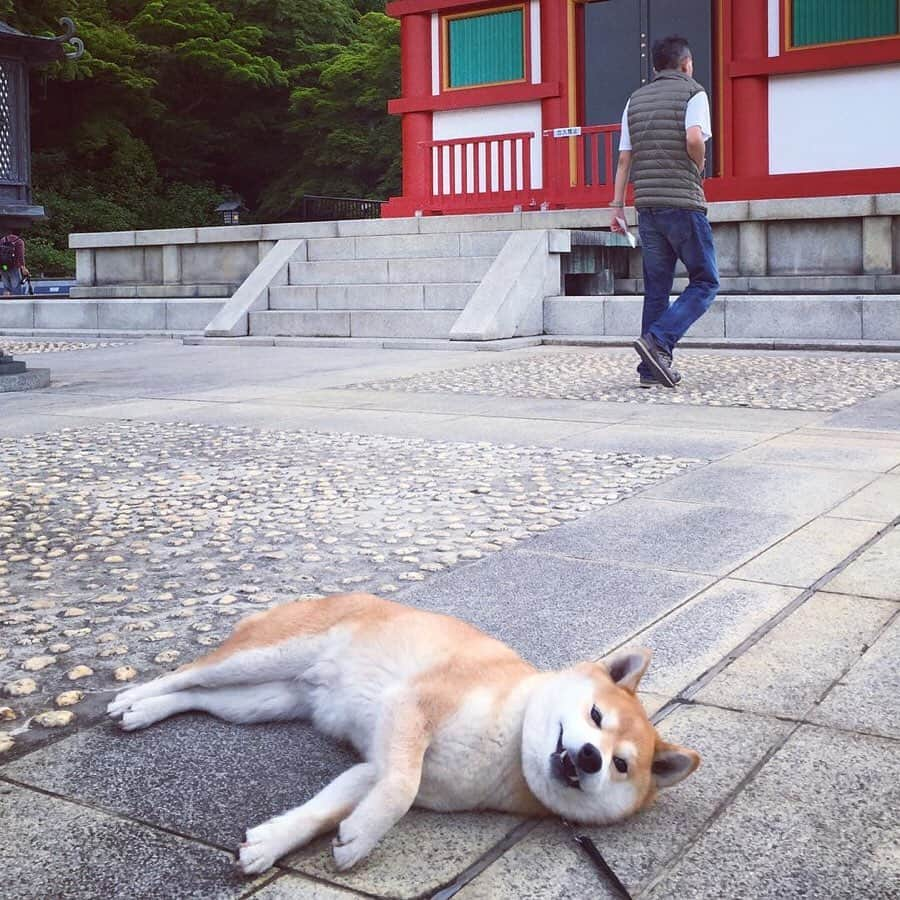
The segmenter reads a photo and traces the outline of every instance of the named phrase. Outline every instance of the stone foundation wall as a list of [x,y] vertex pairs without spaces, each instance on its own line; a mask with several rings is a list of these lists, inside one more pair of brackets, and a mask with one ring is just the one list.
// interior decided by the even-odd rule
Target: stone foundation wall
[[[406,235],[496,231],[609,228],[612,213],[607,208],[484,215],[446,216],[316,223],[296,223],[71,235],[70,246],[76,250],[78,286],[73,290],[73,297],[94,299],[230,297],[279,239],[391,236],[401,245]],[[900,293],[900,194],[828,198],[807,198],[713,203],[709,207],[722,277],[735,279],[733,291]],[[617,293],[640,293],[640,251],[631,251],[629,266],[633,282],[617,285]],[[628,215],[634,225],[634,209]]]

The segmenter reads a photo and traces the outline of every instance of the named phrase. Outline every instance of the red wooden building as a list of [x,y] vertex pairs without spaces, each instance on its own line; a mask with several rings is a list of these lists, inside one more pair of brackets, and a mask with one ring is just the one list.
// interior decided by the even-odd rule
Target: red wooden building
[[621,110],[630,93],[651,77],[650,47],[655,39],[675,32],[688,38],[695,55],[695,77],[707,88],[714,116],[705,192],[710,201],[900,192],[900,1],[886,0],[392,0],[386,11],[401,21],[402,96],[390,102],[388,111],[402,117],[403,194],[384,206],[386,216],[602,206],[611,198]]

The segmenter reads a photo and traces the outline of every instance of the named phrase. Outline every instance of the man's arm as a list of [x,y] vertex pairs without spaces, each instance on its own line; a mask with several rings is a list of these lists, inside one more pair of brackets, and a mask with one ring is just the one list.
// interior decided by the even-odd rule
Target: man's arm
[[705,165],[705,156],[706,144],[701,126],[692,126],[686,130],[686,146],[688,154],[702,173]]
[[[629,150],[620,150],[614,184],[614,198],[610,205],[620,209],[624,207],[624,200],[631,169],[633,151]],[[619,227],[614,218],[610,229],[615,232],[621,231],[620,225]]]

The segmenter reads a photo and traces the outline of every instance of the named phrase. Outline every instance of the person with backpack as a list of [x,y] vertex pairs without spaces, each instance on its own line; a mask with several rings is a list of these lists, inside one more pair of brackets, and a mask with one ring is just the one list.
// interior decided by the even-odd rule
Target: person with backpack
[[25,242],[19,235],[11,231],[0,240],[0,282],[4,296],[24,294],[24,283],[29,274],[25,264]]

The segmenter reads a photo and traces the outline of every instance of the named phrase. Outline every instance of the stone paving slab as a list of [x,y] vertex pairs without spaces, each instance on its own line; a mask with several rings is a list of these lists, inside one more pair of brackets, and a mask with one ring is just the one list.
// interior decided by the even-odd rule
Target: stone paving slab
[[[1,773],[8,778],[230,850],[237,848],[247,828],[303,803],[357,760],[350,751],[320,735],[304,722],[250,726],[232,725],[198,713],[178,716],[140,732],[124,733],[111,723],[95,727],[7,765]],[[499,815],[448,815],[415,810],[395,828],[364,867],[340,876],[331,862],[330,834],[284,863],[309,875],[382,895],[412,897],[453,879],[518,824],[514,817]]]
[[823,440],[822,435],[797,433],[778,436],[734,455],[736,461],[809,466],[838,469],[846,471],[857,470],[879,472],[886,472],[900,464],[900,447],[896,441],[884,438],[877,440],[855,437],[852,433],[832,431],[827,440]]
[[476,564],[431,579],[428,584],[404,589],[397,597],[404,602],[460,617],[506,643],[539,667],[556,668],[585,659],[595,659],[707,586],[711,578],[637,566],[577,560],[526,551],[510,551],[490,557]]
[[323,838],[286,860],[284,864],[296,871],[371,895],[401,900],[425,896],[452,882],[500,841],[520,823],[519,819],[497,813],[440,813],[414,809],[389,831],[365,862],[350,872],[340,873],[334,869],[329,838]]
[[530,546],[532,550],[598,560],[615,561],[630,565],[642,564],[680,571],[714,574],[726,574],[748,559],[789,534],[797,525],[797,518],[777,513],[648,498],[657,490],[651,489],[615,508],[609,508],[559,530],[536,537]]
[[811,721],[845,730],[855,730],[900,739],[900,618],[895,616],[891,623],[846,675],[833,688],[821,703],[814,708],[809,717]]
[[712,405],[799,410],[837,410],[896,387],[900,382],[900,361],[881,357],[864,358],[845,356],[721,355],[682,349],[675,363],[684,378],[676,389],[641,389],[637,383],[636,367],[639,360],[634,351],[577,349],[559,350],[544,349],[524,357],[497,361],[479,366],[418,374],[391,380],[360,383],[353,387],[393,391],[420,391],[566,399],[599,400],[660,405]]
[[5,900],[46,900],[51,897],[72,900],[95,900],[102,897],[140,898],[144,900],[169,900],[174,897],[197,900],[223,900],[241,897],[265,879],[252,880],[239,876],[228,853],[84,806],[71,803],[0,781],[0,830],[3,846],[2,894]]
[[783,432],[802,427],[818,427],[827,417],[826,413],[793,410],[737,408],[704,406],[628,404],[623,406],[629,413],[626,421],[636,426],[694,429],[701,430],[727,430],[757,434],[768,432]]
[[805,725],[798,730],[662,882],[646,895],[657,900],[720,900],[724,898],[827,898],[831,900],[888,900],[897,896],[900,873],[897,839],[900,825],[900,750],[896,742]]
[[286,874],[279,877],[252,896],[261,900],[353,900],[363,895],[354,892],[337,888],[294,874]]
[[737,463],[729,460],[691,473],[668,484],[655,487],[645,492],[645,497],[719,505],[725,507],[810,518],[824,513],[873,481],[875,476],[870,473],[848,472],[810,468]]
[[[682,707],[665,719],[658,728],[665,738],[696,748],[704,758],[699,768],[688,780],[661,794],[656,805],[625,822],[605,828],[586,828],[606,860],[633,895],[705,828],[707,821],[745,777],[788,732],[791,725],[776,720],[701,707]],[[546,823],[516,845],[457,895],[463,900],[513,900],[522,896],[535,900],[610,896],[588,857],[571,842],[571,837],[557,823]]]
[[559,441],[559,446],[603,451],[615,448],[637,453],[668,454],[714,460],[730,455],[769,437],[764,434],[723,430],[675,428],[635,427],[634,423],[621,423],[583,431]]
[[829,591],[900,601],[900,528],[895,527],[874,544],[826,586]]
[[641,683],[641,689],[673,697],[717,663],[766,622],[800,595],[797,589],[724,579],[706,590],[658,623],[634,638],[634,643],[649,647],[653,652],[652,662]]
[[884,523],[891,522],[900,515],[900,474],[888,474],[878,479],[858,492],[832,511],[833,516],[844,519],[859,519]]
[[900,430],[900,415],[898,415],[898,395],[896,390],[890,392],[856,404],[837,413],[827,419],[827,424],[832,427],[847,429],[872,429],[895,433]]
[[327,739],[302,722],[242,726],[229,724],[199,713],[177,716],[143,731],[127,733],[108,721],[8,763],[1,771],[3,777],[89,805],[173,831],[233,851],[243,839],[245,829],[301,804],[357,760],[353,752]]
[[733,577],[769,583],[809,587],[852,553],[876,535],[882,526],[878,523],[850,520],[827,516],[815,520],[793,533],[734,572]]
[[737,709],[802,719],[812,706],[859,657],[896,611],[896,606],[888,602],[835,594],[816,593],[802,605],[720,673],[695,695],[695,700]]

